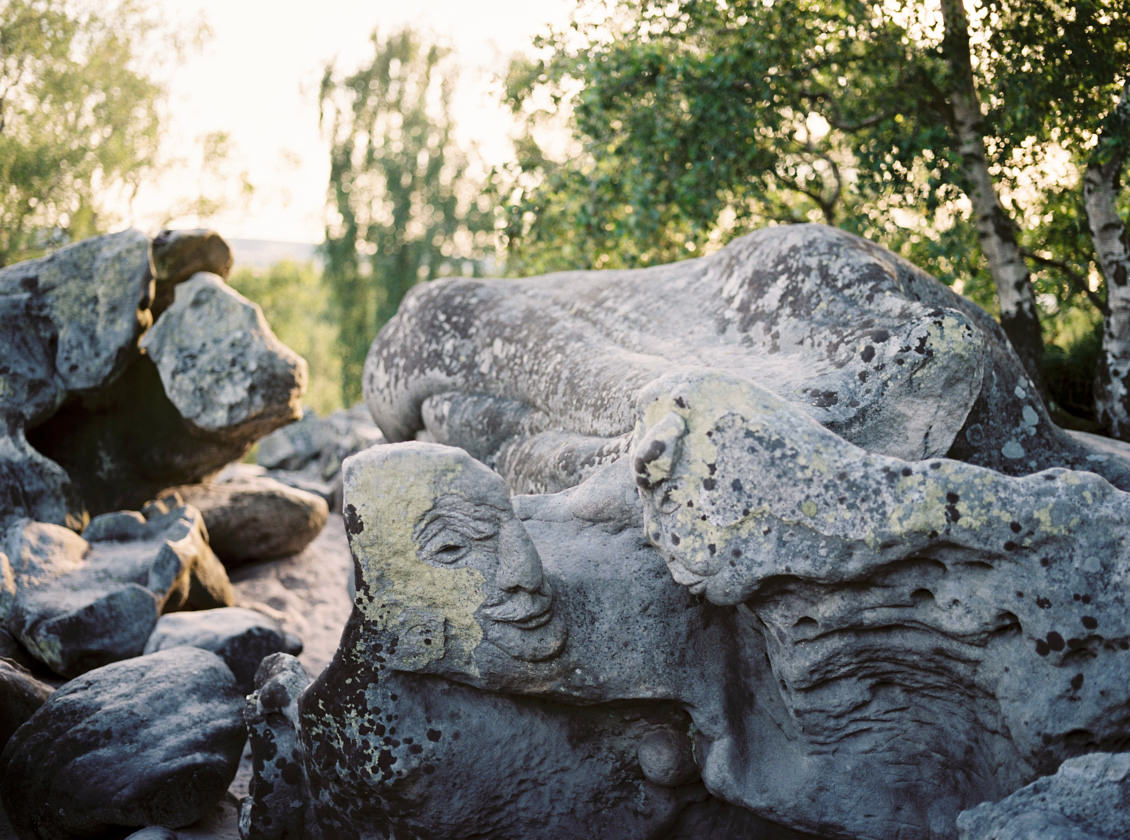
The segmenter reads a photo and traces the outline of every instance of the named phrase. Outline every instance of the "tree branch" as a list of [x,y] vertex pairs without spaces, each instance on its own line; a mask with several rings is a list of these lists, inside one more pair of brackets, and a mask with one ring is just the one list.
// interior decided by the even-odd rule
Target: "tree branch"
[[1043,256],[1028,249],[1021,249],[1025,258],[1043,267],[1055,269],[1061,273],[1076,290],[1084,294],[1088,299],[1105,318],[1109,313],[1108,303],[1096,292],[1090,288],[1086,275],[1063,260]]

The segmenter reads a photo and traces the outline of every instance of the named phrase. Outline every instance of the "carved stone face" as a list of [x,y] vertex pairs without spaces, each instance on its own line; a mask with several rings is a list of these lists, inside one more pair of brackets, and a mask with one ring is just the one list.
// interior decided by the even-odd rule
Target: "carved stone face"
[[564,641],[562,627],[555,614],[552,593],[543,575],[540,558],[527,532],[513,511],[503,479],[472,461],[470,466],[453,481],[448,492],[437,497],[432,507],[416,523],[413,534],[419,560],[433,567],[477,570],[483,574],[485,598],[475,613],[487,641],[519,660],[538,661],[558,653]]
[[519,661],[541,661],[556,655],[565,643],[565,628],[554,612],[553,595],[544,577],[539,556],[512,507],[504,480],[461,450],[431,444],[411,443],[375,447],[348,460],[345,472],[346,525],[360,575],[357,605],[374,627],[398,637],[389,661],[399,670],[424,671],[476,678],[483,658],[480,646],[490,646]]

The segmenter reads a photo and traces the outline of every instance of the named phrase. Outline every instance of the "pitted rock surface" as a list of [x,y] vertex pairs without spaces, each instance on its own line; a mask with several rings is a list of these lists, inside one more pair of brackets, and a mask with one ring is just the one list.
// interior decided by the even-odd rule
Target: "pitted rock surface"
[[253,773],[248,796],[241,802],[239,828],[241,840],[285,840],[302,837],[316,840],[320,832],[310,811],[311,802],[302,749],[298,736],[298,698],[311,682],[311,678],[296,658],[279,652],[264,659],[255,677],[254,690],[247,697],[243,715],[252,749]]
[[1043,840],[1116,840],[1130,836],[1130,754],[1124,753],[1093,753],[1066,760],[1055,774],[1041,778],[996,803],[987,802],[962,813],[958,818],[959,840],[1026,840],[1037,837]]

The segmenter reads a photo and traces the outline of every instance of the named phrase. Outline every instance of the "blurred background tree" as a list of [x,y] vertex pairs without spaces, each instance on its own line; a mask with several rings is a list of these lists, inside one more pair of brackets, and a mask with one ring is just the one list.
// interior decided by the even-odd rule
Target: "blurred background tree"
[[151,49],[156,41],[162,51],[173,55],[182,45],[160,28],[143,4],[131,0],[97,4],[51,0],[0,0],[0,265],[38,255],[46,249],[101,232],[114,222],[108,210],[118,195],[128,193],[157,167],[163,86],[152,73]]
[[493,219],[490,208],[483,205],[479,186],[467,178],[468,155],[456,142],[450,108],[453,67],[448,52],[407,28],[384,38],[373,32],[371,61],[353,74],[340,76],[332,65],[326,68],[319,96],[322,125],[331,143],[328,221],[322,251],[325,262],[324,274],[339,331],[343,397],[347,405],[361,398],[361,370],[369,345],[381,326],[395,313],[405,293],[415,284],[446,274],[479,275],[491,246]]
[[228,278],[228,283],[239,292],[261,306],[268,322],[279,339],[306,359],[309,367],[309,385],[303,400],[303,404],[323,416],[342,407],[341,399],[342,363],[337,351],[338,330],[320,272],[313,263],[281,260],[264,269],[236,268]]

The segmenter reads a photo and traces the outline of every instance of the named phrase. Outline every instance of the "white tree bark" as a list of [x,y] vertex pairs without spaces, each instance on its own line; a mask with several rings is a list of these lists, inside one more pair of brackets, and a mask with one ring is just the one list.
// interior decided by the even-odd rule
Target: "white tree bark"
[[944,28],[943,52],[950,69],[949,95],[967,193],[973,207],[981,248],[988,262],[998,296],[1001,324],[1034,384],[1043,392],[1040,364],[1043,353],[1043,342],[1031,279],[1017,240],[1017,226],[1002,206],[989,170],[985,149],[982,108],[975,86],[969,50],[968,21],[962,0],[942,0],[941,6]]
[[1119,103],[1103,123],[1098,144],[1090,159],[1084,178],[1084,205],[1097,258],[1106,282],[1108,313],[1104,322],[1102,348],[1096,376],[1095,399],[1097,415],[1106,432],[1114,437],[1130,441],[1130,238],[1125,221],[1117,213],[1116,202],[1120,188],[1121,174],[1126,162],[1130,140],[1130,79],[1124,84]]

